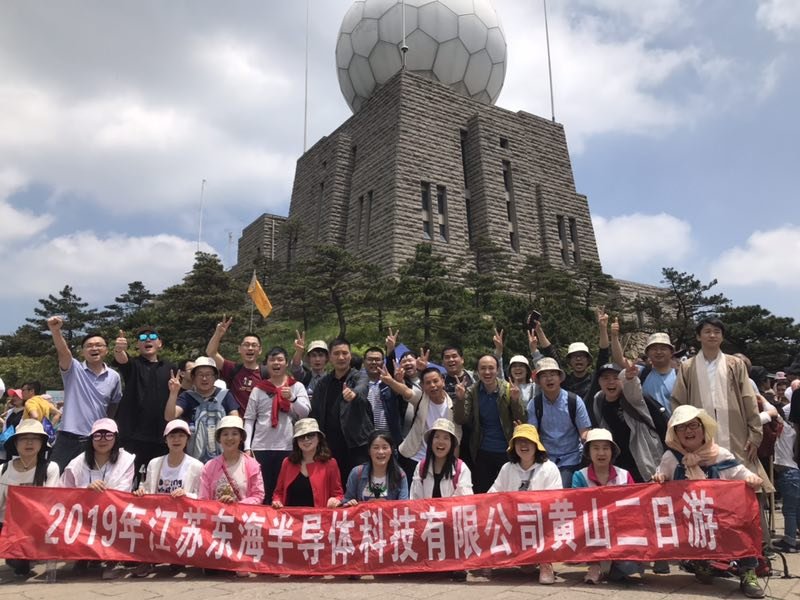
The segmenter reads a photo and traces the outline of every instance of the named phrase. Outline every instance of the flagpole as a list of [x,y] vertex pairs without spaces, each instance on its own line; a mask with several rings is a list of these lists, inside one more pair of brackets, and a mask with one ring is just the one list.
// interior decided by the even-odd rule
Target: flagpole
[[255,302],[254,302],[251,297],[251,300],[250,321],[248,331],[253,331],[254,311],[255,306]]
[[551,61],[550,48],[549,31],[547,15],[547,9],[546,0],[543,0],[544,18],[546,36],[547,56],[549,80],[550,99],[551,107],[551,119],[555,123],[554,106],[553,83]]

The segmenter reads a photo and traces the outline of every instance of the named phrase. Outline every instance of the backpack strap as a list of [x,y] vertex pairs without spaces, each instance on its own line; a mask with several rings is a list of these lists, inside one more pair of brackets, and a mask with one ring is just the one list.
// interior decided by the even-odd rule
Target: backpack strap
[[[577,395],[573,392],[568,391],[567,399],[568,411],[571,422],[580,436],[580,432],[576,424],[577,412]],[[542,426],[543,404],[542,393],[540,391],[534,398],[534,409],[539,430]]]

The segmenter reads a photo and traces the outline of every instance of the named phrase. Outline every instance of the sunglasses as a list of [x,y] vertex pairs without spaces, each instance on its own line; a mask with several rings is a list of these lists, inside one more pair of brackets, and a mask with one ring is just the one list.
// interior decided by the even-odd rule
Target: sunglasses
[[317,437],[317,433],[315,432],[311,432],[313,433],[309,433],[298,436],[299,441],[300,440],[305,440],[312,439]]
[[159,339],[159,334],[157,333],[143,333],[138,335],[138,340],[142,342],[149,341],[147,340],[154,341]]
[[92,439],[96,441],[108,440],[112,440],[115,438],[116,434],[112,432],[106,432],[97,432],[91,435]]

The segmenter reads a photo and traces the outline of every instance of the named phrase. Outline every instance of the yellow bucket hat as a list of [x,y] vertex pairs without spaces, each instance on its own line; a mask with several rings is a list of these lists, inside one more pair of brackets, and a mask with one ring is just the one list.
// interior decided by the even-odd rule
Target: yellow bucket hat
[[523,424],[515,426],[512,437],[509,442],[509,446],[507,450],[509,453],[514,451],[514,443],[516,439],[526,439],[535,444],[540,451],[546,453],[546,450],[541,441],[536,427],[530,424]]

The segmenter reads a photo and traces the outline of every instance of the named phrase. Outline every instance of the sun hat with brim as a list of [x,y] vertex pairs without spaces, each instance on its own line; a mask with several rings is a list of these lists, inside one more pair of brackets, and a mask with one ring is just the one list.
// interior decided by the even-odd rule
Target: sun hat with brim
[[23,419],[16,428],[14,434],[5,442],[5,449],[8,456],[17,455],[16,445],[16,437],[23,435],[30,435],[32,434],[40,436],[44,445],[49,447],[49,436],[45,431],[41,422],[36,419]]
[[528,424],[523,424],[515,426],[512,437],[509,442],[508,453],[514,452],[514,442],[518,439],[525,439],[530,441],[537,447],[539,451],[546,453],[546,449],[541,442],[538,432],[535,426]]
[[212,368],[215,374],[215,377],[219,378],[219,371],[215,361],[211,358],[202,356],[196,359],[190,371],[190,375],[194,375],[195,370],[200,367],[208,367]]
[[318,433],[324,437],[324,433],[320,429],[317,420],[313,418],[305,418],[297,421],[294,425],[293,438],[297,438],[302,437],[311,433]]
[[612,461],[618,457],[621,451],[619,447],[613,439],[613,435],[609,430],[601,428],[597,428],[588,430],[586,439],[584,443],[583,452],[584,456],[588,459],[590,455],[590,443],[596,441],[606,441],[611,443],[612,447]]
[[773,376],[775,383],[788,381],[788,379],[786,373],[782,371],[778,371]]
[[113,419],[107,418],[102,418],[95,421],[92,426],[91,434],[102,431],[107,431],[113,433],[118,434],[119,432],[117,424]]
[[600,377],[604,373],[610,371],[618,374],[622,371],[621,367],[613,363],[606,363],[599,368],[597,372],[597,377]]
[[426,444],[430,445],[433,436],[436,431],[444,431],[449,433],[455,437],[458,443],[460,443],[461,439],[460,433],[458,431],[454,422],[445,418],[437,418],[429,429],[425,432],[424,437]]
[[219,420],[215,434],[215,439],[218,444],[220,440],[222,429],[232,428],[239,429],[242,435],[242,439],[245,440],[247,435],[242,418],[234,415],[228,415]]
[[717,427],[717,423],[705,410],[689,405],[681,405],[674,410],[667,426],[666,440],[667,444],[679,444],[675,430],[675,427],[689,422],[696,418],[699,419],[703,426],[706,438],[706,442],[715,438]]
[[319,350],[323,351],[327,354],[329,351],[328,346],[326,342],[322,340],[315,340],[310,343],[305,353],[310,353],[315,350]]
[[644,350],[645,354],[651,346],[659,344],[668,346],[674,353],[674,347],[671,342],[669,334],[660,332],[658,332],[650,335],[647,339],[646,345]]
[[521,364],[527,367],[529,371],[531,370],[530,361],[523,355],[515,355],[510,359],[509,364],[509,368],[515,364]]
[[560,373],[561,382],[565,379],[566,375],[564,371],[560,367],[555,359],[547,357],[540,359],[536,364],[536,371],[533,378],[538,382],[539,375],[543,372],[548,371],[556,371]]
[[171,433],[176,431],[180,431],[185,432],[187,436],[191,436],[191,430],[187,422],[181,419],[173,419],[167,423],[163,435],[165,437]]
[[587,345],[582,342],[575,342],[568,345],[568,350],[566,356],[567,360],[572,354],[580,353],[584,353],[588,355],[590,360],[592,359],[592,356]]

